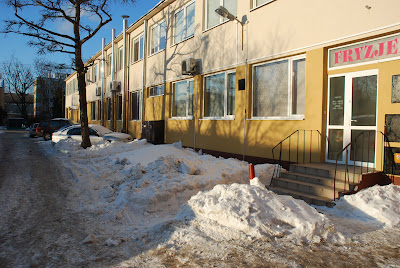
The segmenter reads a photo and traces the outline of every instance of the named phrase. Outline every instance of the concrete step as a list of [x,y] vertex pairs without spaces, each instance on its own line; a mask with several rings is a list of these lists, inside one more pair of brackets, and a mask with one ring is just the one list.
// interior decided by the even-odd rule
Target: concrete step
[[285,189],[292,190],[298,192],[307,194],[315,196],[318,196],[331,199],[339,197],[339,188],[334,191],[334,187],[326,186],[298,180],[279,177],[280,178],[275,178],[271,181],[271,185]]
[[281,178],[285,178],[294,180],[299,181],[306,182],[318,185],[332,187],[332,189],[335,185],[335,188],[342,191],[346,191],[352,189],[353,189],[354,185],[349,183],[342,180],[336,180],[335,184],[334,179],[312,175],[300,173],[292,172],[282,172],[281,174]]
[[[324,168],[320,168],[313,166],[297,164],[291,164],[289,171],[292,172],[310,175],[326,178],[330,178],[335,179],[335,164],[328,165]],[[347,179],[345,180],[350,180],[350,183],[354,183],[354,184],[358,183],[361,179],[362,174],[360,172],[360,167],[356,167],[355,170],[353,166],[349,166],[347,174]],[[338,166],[338,169],[336,171],[336,180],[340,180],[344,181],[346,176],[346,172],[344,166]],[[372,169],[369,170],[372,171]]]
[[288,189],[279,187],[277,186],[267,186],[268,189],[273,191],[278,194],[285,195],[289,195],[293,197],[293,198],[300,199],[310,204],[318,206],[323,206],[332,207],[336,204],[330,198],[326,198],[309,194],[304,193],[293,190]]

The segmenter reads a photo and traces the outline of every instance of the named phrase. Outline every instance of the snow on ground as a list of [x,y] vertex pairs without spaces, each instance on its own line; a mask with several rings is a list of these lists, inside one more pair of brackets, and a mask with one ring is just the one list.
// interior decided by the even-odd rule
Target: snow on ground
[[[295,245],[308,244],[329,243],[333,245],[346,245],[355,235],[387,228],[400,228],[400,187],[391,185],[382,187],[376,186],[339,200],[334,208],[313,207],[300,200],[287,196],[280,196],[266,189],[263,184],[269,184],[274,166],[266,164],[254,166],[257,177],[249,185],[248,176],[248,163],[239,160],[218,158],[183,148],[180,143],[169,145],[152,145],[143,140],[126,143],[108,142],[97,144],[86,150],[80,148],[79,143],[68,140],[62,141],[51,147],[49,142],[41,142],[48,152],[58,158],[69,171],[73,193],[70,207],[96,216],[103,225],[105,244],[116,246],[128,239],[135,239],[143,245],[154,245],[177,250],[183,246],[200,247],[202,252],[208,250],[209,254],[223,254],[223,249],[213,248],[210,244],[226,243],[226,248],[231,241],[243,241],[249,245],[258,239],[269,241],[281,240]],[[144,256],[138,256],[129,263],[134,266],[142,263]],[[150,267],[158,263],[151,263]],[[96,236],[100,234],[87,234]]]

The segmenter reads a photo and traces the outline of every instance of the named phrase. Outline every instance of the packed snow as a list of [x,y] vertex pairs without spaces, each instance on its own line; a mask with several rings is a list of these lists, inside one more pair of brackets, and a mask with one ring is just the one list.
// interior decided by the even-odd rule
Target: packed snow
[[[392,185],[373,187],[340,199],[334,208],[313,207],[302,201],[289,196],[277,195],[265,187],[270,182],[274,166],[269,164],[255,165],[256,177],[249,182],[248,175],[248,163],[234,159],[217,158],[210,155],[199,153],[178,143],[170,145],[152,145],[143,140],[137,140],[128,143],[106,142],[95,145],[85,150],[81,148],[78,142],[71,140],[64,140],[51,147],[50,142],[41,142],[42,146],[70,171],[71,185],[74,190],[70,206],[96,216],[105,227],[104,244],[108,246],[117,246],[129,239],[135,239],[144,244],[163,246],[172,250],[187,245],[198,245],[204,252],[212,240],[220,243],[240,240],[250,244],[256,240],[275,241],[283,241],[297,245],[327,243],[334,245],[347,245],[354,237],[355,233],[348,232],[349,226],[355,223],[366,228],[359,228],[371,232],[383,229],[400,227],[400,187]],[[91,243],[99,234],[88,234],[81,243]],[[134,266],[142,262],[144,257],[138,256],[129,262]]]

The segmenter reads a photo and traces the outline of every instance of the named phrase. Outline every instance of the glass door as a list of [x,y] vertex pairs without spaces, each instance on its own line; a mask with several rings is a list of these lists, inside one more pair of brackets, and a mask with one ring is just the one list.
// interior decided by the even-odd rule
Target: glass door
[[[376,125],[377,95],[377,81],[378,74],[377,70],[369,70],[369,71],[350,73],[329,77],[328,113],[327,128],[328,141],[326,151],[326,162],[336,162],[336,158],[340,164],[344,164],[347,160],[349,164],[356,165],[361,165],[361,164],[373,166],[375,161]],[[348,148],[348,154],[344,151],[340,153],[344,147],[351,143],[354,142]]]

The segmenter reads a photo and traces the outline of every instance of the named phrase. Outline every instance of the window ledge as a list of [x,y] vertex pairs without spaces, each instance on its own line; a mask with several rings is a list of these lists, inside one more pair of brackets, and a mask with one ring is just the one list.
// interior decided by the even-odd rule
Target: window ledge
[[158,51],[152,54],[148,55],[148,59],[149,58],[158,54],[164,51],[165,51],[165,47],[164,49]]
[[138,119],[133,119],[129,120],[129,122],[139,122],[142,120]]
[[147,96],[147,98],[152,98],[161,97],[165,95],[166,94],[161,94],[161,95]]
[[167,119],[169,120],[191,120],[194,118],[191,116],[187,116],[189,117],[173,117]]
[[251,9],[250,8],[250,12],[251,12],[258,9],[271,3],[275,1],[276,0],[273,0],[271,1],[258,6]]
[[186,41],[191,39],[194,38],[194,35],[191,35],[191,36],[184,39],[183,40],[173,44],[173,45],[170,46],[170,48],[178,45],[185,42]]
[[288,121],[299,120],[297,121],[305,120],[305,117],[303,116],[298,116],[294,117],[294,116],[292,117],[253,117],[247,120],[253,121],[264,120],[269,121],[288,120]]
[[209,31],[222,25],[228,22],[231,22],[228,20],[226,21],[225,21],[214,26],[210,28],[203,30],[202,33],[205,33]]
[[211,120],[209,121],[216,120],[220,120],[231,121],[235,120],[235,117],[206,117],[198,120]]
[[138,60],[133,62],[133,63],[130,64],[132,65],[136,65],[134,64],[141,62],[139,61],[143,61],[143,58],[142,58]]

